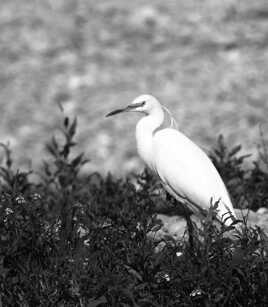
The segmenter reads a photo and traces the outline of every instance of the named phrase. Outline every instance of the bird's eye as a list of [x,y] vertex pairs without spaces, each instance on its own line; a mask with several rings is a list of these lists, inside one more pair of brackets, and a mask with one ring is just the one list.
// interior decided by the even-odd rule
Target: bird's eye
[[142,101],[141,104],[141,106],[144,106],[146,102],[147,101]]

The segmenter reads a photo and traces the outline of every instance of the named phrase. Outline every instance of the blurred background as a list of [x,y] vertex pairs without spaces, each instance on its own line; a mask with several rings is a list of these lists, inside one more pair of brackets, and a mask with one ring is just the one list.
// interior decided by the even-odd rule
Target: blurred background
[[214,146],[219,133],[224,134],[228,145],[242,144],[244,152],[256,155],[257,145],[260,141],[260,125],[264,136],[268,140],[268,4],[267,0],[178,0],[174,1],[116,0],[0,0],[0,142],[10,141],[18,167],[28,167],[31,159],[34,167],[47,157],[43,147],[59,125],[62,117],[57,104],[61,103],[68,115],[78,117],[78,135],[79,151],[85,151],[91,160],[88,169],[105,173],[109,171],[119,174],[141,169],[143,165],[137,156],[135,145],[135,125],[140,115],[128,114],[108,119],[103,116],[110,111],[127,104],[139,94],[151,93],[170,109],[183,132],[207,151]]

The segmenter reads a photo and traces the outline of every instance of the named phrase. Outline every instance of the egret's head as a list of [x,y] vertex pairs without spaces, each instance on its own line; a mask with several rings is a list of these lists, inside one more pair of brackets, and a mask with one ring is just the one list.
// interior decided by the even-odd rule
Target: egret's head
[[114,115],[119,113],[126,112],[138,112],[146,114],[150,114],[154,109],[160,107],[160,104],[156,98],[151,95],[145,94],[147,95],[143,95],[139,96],[132,101],[126,108],[118,109],[107,114],[106,117]]

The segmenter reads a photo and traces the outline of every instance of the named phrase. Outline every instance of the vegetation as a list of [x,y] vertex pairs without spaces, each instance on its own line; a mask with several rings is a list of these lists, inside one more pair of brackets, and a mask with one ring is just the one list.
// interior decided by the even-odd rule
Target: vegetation
[[[213,206],[200,228],[194,228],[194,242],[190,245],[186,237],[178,242],[171,237],[165,238],[163,246],[159,248],[160,243],[148,238],[148,233],[160,230],[161,224],[155,213],[156,203],[165,200],[154,191],[159,188],[153,176],[146,169],[142,174],[119,180],[111,175],[104,177],[97,173],[80,175],[81,168],[88,162],[83,154],[73,156],[72,151],[77,121],[64,117],[60,139],[53,137],[46,147],[51,158],[43,164],[42,170],[38,173],[39,179],[32,180],[33,172],[14,171],[10,149],[2,144],[6,159],[0,168],[1,182],[0,217],[0,306],[179,306],[267,306],[268,302],[268,248],[266,234],[259,227],[249,228],[244,220],[244,230],[236,234],[236,240],[231,240],[226,234],[231,230],[223,227],[217,229],[212,222],[215,211]],[[256,161],[252,169],[243,169],[244,156],[239,156],[240,146],[229,151],[220,136],[217,148],[210,155],[224,179],[236,203],[241,207],[246,206],[254,210],[268,205],[268,175],[260,165],[261,161]],[[267,156],[262,153],[262,163],[266,163]],[[167,204],[173,201],[166,199]]]

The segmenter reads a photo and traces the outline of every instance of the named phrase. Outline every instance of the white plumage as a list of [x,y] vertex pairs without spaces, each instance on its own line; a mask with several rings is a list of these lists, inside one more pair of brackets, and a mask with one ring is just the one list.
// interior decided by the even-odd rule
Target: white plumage
[[[114,115],[118,113],[134,111],[143,113],[145,116],[137,123],[136,130],[137,149],[140,156],[148,166],[151,169],[159,176],[166,191],[178,200],[183,202],[192,212],[198,215],[202,215],[207,211],[211,204],[219,200],[218,209],[218,216],[220,220],[224,221],[226,225],[230,225],[232,221],[231,215],[235,217],[234,210],[227,190],[219,174],[211,161],[204,151],[183,134],[173,127],[162,127],[164,121],[165,109],[170,114],[168,110],[160,104],[156,98],[150,95],[141,95],[125,108],[111,112],[107,116]],[[174,123],[173,117],[169,122]]]

